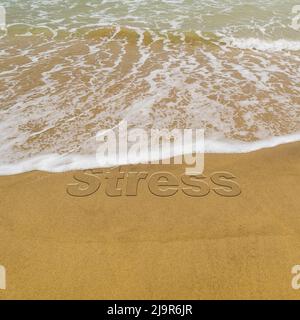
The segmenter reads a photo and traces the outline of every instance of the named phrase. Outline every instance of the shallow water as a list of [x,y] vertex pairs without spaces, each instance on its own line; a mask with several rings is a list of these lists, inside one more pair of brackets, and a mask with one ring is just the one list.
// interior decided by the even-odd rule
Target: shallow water
[[298,1],[231,1],[227,0],[203,1],[148,1],[82,1],[42,0],[38,1],[10,0],[0,2],[7,10],[7,29],[0,32],[0,173],[5,174],[40,169],[52,171],[95,167],[99,166],[95,158],[96,147],[95,136],[99,130],[114,128],[123,120],[127,120],[131,127],[146,128],[205,128],[206,152],[246,152],[286,142],[300,140],[300,32],[291,28],[294,15],[292,8]]

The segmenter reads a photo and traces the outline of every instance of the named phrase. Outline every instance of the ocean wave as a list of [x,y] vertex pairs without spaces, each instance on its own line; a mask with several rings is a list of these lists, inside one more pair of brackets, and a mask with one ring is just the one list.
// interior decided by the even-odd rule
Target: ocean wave
[[[118,166],[143,163],[147,163],[147,161],[133,162],[116,162],[112,160],[106,159],[102,162],[96,159],[96,155],[83,155],[69,154],[65,155],[51,154],[46,155],[39,155],[11,164],[0,164],[0,175],[8,175],[19,174],[36,170],[48,172],[64,172],[76,170],[83,170]],[[205,153],[225,154],[226,153],[247,153],[267,148],[275,147],[284,144],[300,141],[300,133],[296,133],[294,134],[286,135],[258,141],[250,142],[244,142],[231,140],[220,140],[220,141],[208,139],[205,140]],[[175,150],[171,157],[179,156],[182,155]],[[163,156],[153,160],[159,161],[167,158]],[[199,152],[199,150],[194,150],[194,152]],[[201,153],[204,150],[200,150]]]
[[9,26],[3,33],[2,37],[40,37],[58,41],[76,39],[98,40],[105,39],[125,39],[129,42],[136,43],[141,40],[145,40],[141,43],[144,45],[150,44],[154,41],[166,41],[175,44],[187,43],[192,44],[220,45],[219,41],[220,37],[212,33],[203,33],[195,31],[187,31],[183,32],[171,30],[155,30],[138,28],[127,26],[116,25],[86,26],[69,29],[56,29],[45,26],[36,26],[28,24],[17,23]]
[[268,40],[260,38],[245,38],[229,37],[218,33],[206,32],[202,32],[198,30],[192,31],[163,30],[161,31],[148,29],[136,28],[128,26],[113,25],[109,26],[87,26],[75,28],[69,30],[65,29],[60,30],[45,26],[36,26],[25,24],[13,24],[8,27],[1,37],[16,37],[20,36],[25,37],[35,37],[37,36],[59,41],[79,38],[83,38],[88,40],[113,39],[125,39],[129,42],[136,43],[142,39],[144,45],[150,44],[154,41],[163,40],[175,44],[180,44],[185,43],[198,46],[230,47],[244,50],[248,49],[255,50],[272,52],[285,51],[300,51],[300,41],[283,39],[272,40]]

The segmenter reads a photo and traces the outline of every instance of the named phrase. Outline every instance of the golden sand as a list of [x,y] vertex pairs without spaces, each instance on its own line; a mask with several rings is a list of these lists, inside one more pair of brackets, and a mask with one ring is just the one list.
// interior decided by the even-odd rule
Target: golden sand
[[[102,187],[91,196],[80,198],[70,196],[66,191],[68,184],[74,183],[73,172],[53,174],[41,172],[34,172],[12,176],[0,177],[0,264],[6,267],[7,290],[0,290],[0,299],[206,299],[288,299],[300,299],[300,292],[292,288],[292,267],[300,262],[300,143],[296,143],[246,154],[206,155],[205,174],[209,178],[214,172],[223,171],[233,173],[243,192],[237,197],[223,197],[212,191],[206,196],[198,198],[186,196],[181,190],[171,197],[162,198],[152,194],[145,183],[141,184],[138,195],[134,197],[108,197]],[[181,166],[143,165],[123,168],[123,170],[138,170],[150,172],[168,171],[179,177],[185,169]]]

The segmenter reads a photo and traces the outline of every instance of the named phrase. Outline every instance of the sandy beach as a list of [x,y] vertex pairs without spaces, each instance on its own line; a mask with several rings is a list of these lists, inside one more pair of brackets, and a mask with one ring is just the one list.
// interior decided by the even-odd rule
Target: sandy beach
[[[205,158],[205,176],[209,178],[214,172],[228,172],[235,176],[242,193],[235,197],[222,197],[212,190],[205,197],[189,197],[180,190],[172,197],[159,197],[152,194],[143,180],[136,196],[125,196],[111,197],[106,195],[102,186],[92,195],[85,197],[73,197],[66,192],[68,185],[74,183],[74,172],[58,173],[35,172],[0,177],[0,264],[6,267],[7,290],[0,290],[0,299],[272,299],[300,299],[300,292],[292,288],[292,267],[300,262],[300,183],[300,143],[293,143],[245,154],[208,154]],[[123,167],[123,171],[144,171],[148,172],[167,171],[179,177],[185,169],[181,165],[140,165]]]

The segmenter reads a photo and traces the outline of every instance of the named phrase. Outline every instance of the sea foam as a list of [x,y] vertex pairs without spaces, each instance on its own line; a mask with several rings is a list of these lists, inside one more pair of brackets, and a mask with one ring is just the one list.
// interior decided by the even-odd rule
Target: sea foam
[[[52,154],[42,155],[37,156],[11,164],[0,165],[0,175],[12,175],[37,170],[49,172],[61,172],[111,167],[122,165],[145,163],[148,162],[137,162],[133,161],[120,163],[120,162],[117,163],[112,160],[106,159],[102,162],[96,159],[96,155],[84,155],[68,154],[64,155]],[[247,143],[238,141],[220,141],[205,139],[205,153],[225,154],[226,153],[248,153],[267,148],[275,147],[284,144],[300,141],[300,133],[285,136],[275,137],[269,139]],[[182,155],[175,150],[171,156],[178,156]],[[159,160],[165,159],[162,153],[162,157]]]
[[225,41],[227,45],[235,47],[241,49],[251,49],[263,51],[277,52],[280,51],[300,51],[300,41],[296,41],[283,39],[273,40],[267,40],[256,38],[224,38],[224,42]]

